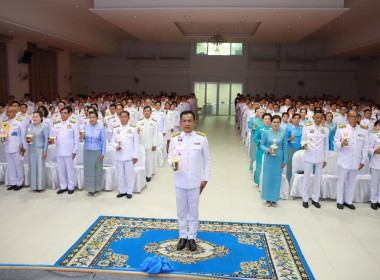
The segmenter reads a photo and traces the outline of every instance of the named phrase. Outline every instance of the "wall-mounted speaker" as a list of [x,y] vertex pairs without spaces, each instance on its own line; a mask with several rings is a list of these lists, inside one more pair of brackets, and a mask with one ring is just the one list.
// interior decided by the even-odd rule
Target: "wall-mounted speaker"
[[20,58],[18,62],[19,64],[21,63],[28,64],[32,61],[31,60],[33,53],[29,51],[26,50],[23,55],[21,59]]

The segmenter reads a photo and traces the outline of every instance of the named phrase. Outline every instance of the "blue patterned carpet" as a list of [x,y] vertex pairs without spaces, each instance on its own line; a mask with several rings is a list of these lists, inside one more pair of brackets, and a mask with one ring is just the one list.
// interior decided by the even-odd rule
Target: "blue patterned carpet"
[[101,216],[55,265],[60,266],[130,271],[139,271],[140,264],[148,257],[157,256],[164,256],[174,263],[175,269],[174,274],[225,278],[284,279],[314,279],[312,274],[288,225],[253,224],[243,223],[209,222],[200,222],[197,241],[198,245],[197,251],[191,252],[187,248],[182,251],[177,251],[176,246],[178,239],[178,224],[176,220],[131,218],[121,217]]

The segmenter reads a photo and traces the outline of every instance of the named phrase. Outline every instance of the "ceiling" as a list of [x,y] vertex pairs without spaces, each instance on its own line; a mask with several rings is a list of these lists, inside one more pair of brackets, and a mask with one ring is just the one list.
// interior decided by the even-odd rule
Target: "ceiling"
[[[0,0],[0,6],[9,5],[18,6],[25,4],[32,15],[34,11],[44,9],[46,20],[54,21],[57,16],[61,17],[62,25],[76,22],[78,29],[74,27],[67,33],[55,32],[46,28],[23,21],[21,15],[8,9],[6,17],[0,10],[0,35],[2,34],[40,44],[45,44],[61,49],[66,49],[74,53],[84,53],[97,56],[108,55],[119,55],[114,50],[106,49],[104,41],[113,40],[121,45],[122,40],[129,39],[134,39],[146,42],[175,43],[186,43],[204,41],[209,37],[217,32],[227,38],[231,42],[239,42],[257,44],[265,44],[269,43],[284,44],[296,43],[304,40],[325,41],[347,31],[370,18],[378,17],[380,13],[380,0],[320,0],[316,1],[304,0],[236,0],[232,1],[220,0],[183,0],[179,1],[165,0],[33,0],[33,2],[25,0]],[[380,42],[374,41],[341,52],[341,55],[351,56],[358,55],[380,55]],[[80,29],[84,32],[96,32],[98,37],[88,39],[74,36]],[[95,42],[103,42],[102,45]]]

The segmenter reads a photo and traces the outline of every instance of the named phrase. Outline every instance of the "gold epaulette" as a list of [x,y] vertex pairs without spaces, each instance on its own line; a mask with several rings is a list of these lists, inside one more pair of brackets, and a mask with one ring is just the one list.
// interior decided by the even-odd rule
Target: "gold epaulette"
[[120,126],[121,125],[114,125],[113,128],[116,128]]
[[312,124],[313,123],[309,123],[305,124],[305,126],[311,126]]
[[323,124],[324,127],[330,127],[326,124]]
[[152,118],[153,121],[157,122],[157,120]]
[[55,122],[52,124],[57,124],[61,122],[61,120],[59,120]]
[[197,134],[202,136],[205,137],[206,137],[206,134],[199,131],[196,131]]
[[172,133],[171,137],[175,137],[179,135],[180,135],[181,132],[177,132],[173,134]]
[[10,119],[3,119],[2,122],[8,121]]
[[18,117],[15,119],[21,122],[23,121],[22,118]]
[[70,122],[75,124],[76,122],[76,121],[72,119],[71,121],[70,119]]
[[27,115],[23,113],[19,113],[23,116],[25,116]]
[[345,128],[347,126],[345,125],[339,125],[339,128]]
[[138,121],[142,121],[143,119],[144,118],[140,118],[139,120],[138,118]]
[[130,126],[132,127],[136,127],[136,126],[131,124]]
[[368,128],[368,126],[360,125],[361,128],[367,130]]
[[377,134],[379,132],[377,131],[373,131],[372,134]]

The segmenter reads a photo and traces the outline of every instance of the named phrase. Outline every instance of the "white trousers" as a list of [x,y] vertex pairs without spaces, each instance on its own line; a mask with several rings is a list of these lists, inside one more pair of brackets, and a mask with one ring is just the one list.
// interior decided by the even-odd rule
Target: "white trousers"
[[[337,203],[342,204],[344,202],[348,204],[352,204],[355,191],[355,187],[356,179],[358,172],[358,170],[353,170],[345,169],[339,166],[338,167],[338,171],[337,192]],[[346,190],[344,190],[344,184],[346,184]]]
[[371,203],[380,203],[380,169],[375,169],[371,168]]
[[151,148],[147,149],[145,149],[145,161],[146,177],[151,178],[154,170],[154,154]]
[[66,189],[70,190],[74,190],[74,161],[71,156],[57,156],[57,164],[58,168],[59,180],[60,189],[62,190],[66,190]]
[[118,176],[119,192],[122,194],[133,194],[135,179],[134,165],[132,161],[132,160],[125,161],[121,161],[117,160],[116,163]]
[[[304,202],[308,202],[309,200],[309,182],[311,174],[312,174],[314,163],[304,161],[304,173],[303,180],[302,193],[302,197]],[[320,192],[321,180],[323,163],[315,163],[314,188],[313,186],[312,200],[316,202],[318,202],[320,197]]]
[[10,185],[22,186],[24,182],[24,167],[23,162],[21,158],[21,155],[17,152],[15,153],[6,153],[6,157],[8,168],[8,173],[9,181]]
[[[200,188],[188,189],[175,188],[176,192],[177,215],[179,223],[179,234],[180,238],[191,239],[196,239],[198,225],[199,211],[199,204]],[[189,228],[188,225],[188,220],[189,222]]]

